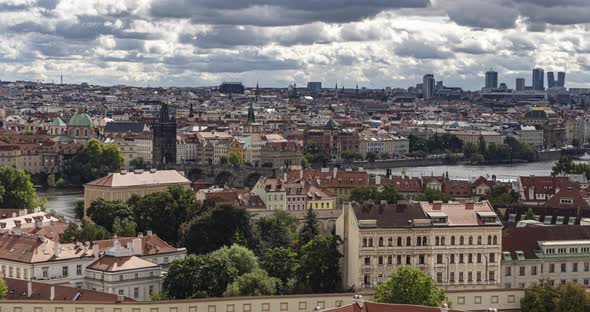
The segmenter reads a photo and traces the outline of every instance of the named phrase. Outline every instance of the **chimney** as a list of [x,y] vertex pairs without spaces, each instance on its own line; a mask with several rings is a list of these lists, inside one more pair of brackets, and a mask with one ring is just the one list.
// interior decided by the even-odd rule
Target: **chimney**
[[141,238],[142,236],[143,238],[143,232],[138,232],[137,237]]
[[364,170],[363,167],[358,167],[358,171],[361,172],[365,171]]
[[57,257],[59,256],[60,250],[60,246],[59,242],[56,241],[54,245],[54,256]]
[[49,300],[52,301],[55,299],[55,286],[51,286],[50,291],[50,296]]
[[285,172],[283,176],[283,181],[285,181],[286,183],[287,179],[287,172]]
[[380,185],[381,183],[381,177],[382,176],[379,175],[375,176],[375,183],[376,185]]
[[141,256],[143,254],[142,249],[142,239],[140,238],[134,238],[132,241],[132,253],[135,255]]
[[303,169],[300,169],[299,172],[299,178],[300,180],[303,179]]
[[32,283],[33,282],[29,281],[27,283],[27,296],[29,299],[32,295]]
[[146,235],[147,236],[152,236],[153,234],[151,230],[147,230]]
[[336,179],[337,175],[337,169],[335,166],[333,169],[333,179]]
[[92,249],[93,255],[95,259],[98,259],[99,255],[99,246],[96,244],[95,243],[92,247]]
[[474,208],[474,202],[472,201],[467,201],[465,204],[465,209],[468,210],[473,210]]

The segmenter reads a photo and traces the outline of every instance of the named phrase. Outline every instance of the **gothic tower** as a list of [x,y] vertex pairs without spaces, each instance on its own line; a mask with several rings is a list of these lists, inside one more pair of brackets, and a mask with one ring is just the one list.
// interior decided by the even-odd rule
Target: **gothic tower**
[[170,110],[167,104],[163,103],[161,107],[158,120],[153,124],[153,145],[152,164],[157,168],[161,169],[170,167],[176,164],[176,126],[175,114],[173,110]]

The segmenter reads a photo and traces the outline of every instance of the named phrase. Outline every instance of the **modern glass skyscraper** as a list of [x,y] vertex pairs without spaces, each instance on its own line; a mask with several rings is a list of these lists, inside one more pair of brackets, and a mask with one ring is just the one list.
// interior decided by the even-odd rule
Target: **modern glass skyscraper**
[[557,83],[559,87],[565,87],[565,79],[566,73],[564,72],[558,72],[557,77],[558,75],[558,79]]
[[485,73],[485,88],[488,89],[494,89],[498,88],[498,74],[496,71],[490,70]]
[[524,91],[525,89],[525,78],[516,78],[516,91]]
[[425,74],[423,78],[423,98],[426,99],[431,99],[433,96],[434,98],[435,80],[433,74]]
[[532,86],[534,90],[544,90],[544,70],[541,68],[534,68],[532,74]]
[[547,86],[548,88],[552,88],[556,86],[555,83],[555,77],[553,72],[547,72],[547,80],[548,84]]

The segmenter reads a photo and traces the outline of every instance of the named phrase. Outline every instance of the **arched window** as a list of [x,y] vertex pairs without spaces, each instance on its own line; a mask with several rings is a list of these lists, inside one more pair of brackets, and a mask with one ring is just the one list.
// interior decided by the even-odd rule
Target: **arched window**
[[388,239],[388,245],[389,247],[393,246],[393,239],[394,238],[390,237]]
[[439,246],[440,242],[440,240],[438,236],[436,236],[435,239],[435,246]]
[[427,238],[425,235],[422,239],[422,244],[423,246],[427,246]]
[[493,244],[496,245],[497,245],[498,241],[498,239],[496,235],[494,235],[493,238]]
[[462,236],[460,236],[460,245],[464,245],[464,237]]
[[406,240],[406,246],[411,246],[411,237],[407,237]]
[[80,135],[80,130],[78,129],[76,129],[76,137],[79,137]]
[[451,236],[451,245],[455,245],[455,237],[453,236]]
[[469,239],[469,245],[473,245],[473,236],[470,236]]
[[402,246],[402,239],[403,238],[399,237],[397,239],[397,246]]
[[492,244],[492,237],[490,234],[487,239],[487,244],[490,245]]
[[365,247],[367,247],[367,238],[363,238],[362,246]]
[[477,240],[477,244],[480,245],[482,244],[482,237],[480,236],[478,236]]
[[417,246],[421,246],[422,245],[421,242],[421,237],[416,237],[416,244]]
[[373,238],[369,238],[369,247],[373,247]]
[[383,237],[380,237],[379,240],[379,247],[383,247]]
[[84,136],[87,137],[88,135],[88,129],[84,129]]
[[445,238],[443,235],[441,238],[441,245],[444,246],[445,244]]

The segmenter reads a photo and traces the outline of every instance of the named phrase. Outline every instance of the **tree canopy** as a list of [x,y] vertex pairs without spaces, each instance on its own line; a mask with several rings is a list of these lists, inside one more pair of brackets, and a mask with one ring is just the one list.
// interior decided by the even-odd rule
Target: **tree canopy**
[[269,276],[267,272],[263,270],[257,270],[240,276],[230,284],[229,284],[223,296],[251,296],[274,295],[276,292],[277,279]]
[[125,202],[121,201],[108,201],[100,198],[90,203],[89,207],[86,212],[86,214],[92,221],[98,225],[103,227],[109,231],[113,233],[113,227],[115,219],[119,219],[119,221],[128,219],[133,217],[133,212],[130,208]]
[[0,300],[5,299],[7,296],[8,292],[8,288],[4,279],[0,276]]
[[430,275],[416,268],[406,266],[402,266],[391,273],[391,277],[375,289],[375,294],[374,299],[376,302],[400,304],[406,304],[430,306],[441,306],[446,297],[446,293],[444,289],[438,287]]
[[68,243],[83,242],[97,240],[109,239],[113,236],[104,228],[84,219],[83,218],[81,227],[74,223],[70,223],[66,228],[63,233],[60,234],[60,242],[64,243]]
[[64,170],[64,176],[67,182],[71,185],[78,186],[96,179],[105,176],[109,173],[118,172],[122,167],[124,163],[124,157],[119,147],[114,144],[104,144],[95,139],[91,139],[86,144],[68,163]]
[[552,175],[555,176],[565,174],[584,174],[587,179],[590,179],[590,164],[582,163],[575,163],[571,157],[566,156],[562,156],[554,165],[552,168]]
[[0,167],[0,208],[35,208],[39,203],[39,199],[35,190],[34,190],[30,175],[21,170],[10,167]]
[[317,218],[317,213],[312,209],[314,208],[309,208],[305,217],[305,220],[303,225],[299,232],[299,239],[298,243],[300,247],[303,246],[316,237],[320,232],[320,226],[319,222]]
[[362,202],[369,200],[380,201],[384,200],[391,204],[395,204],[404,197],[397,191],[394,185],[385,185],[380,190],[377,186],[371,185],[373,186],[354,188],[351,193],[350,198],[351,201]]
[[298,283],[303,290],[311,291],[317,293],[323,292],[325,293],[337,291],[341,283],[341,278],[339,262],[343,255],[340,253],[339,248],[342,242],[338,236],[326,236],[318,235],[302,247],[300,253],[300,263],[297,272]]
[[542,281],[527,288],[521,302],[521,310],[524,312],[562,312],[571,311],[580,312],[587,311],[590,306],[590,298],[584,287],[575,283],[569,283],[555,287],[551,285],[546,281]]
[[446,203],[452,200],[451,196],[439,190],[427,188],[425,191],[417,195],[416,195],[414,199],[418,201],[426,201],[431,203],[435,201],[441,201],[445,203]]

